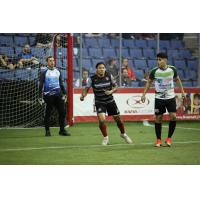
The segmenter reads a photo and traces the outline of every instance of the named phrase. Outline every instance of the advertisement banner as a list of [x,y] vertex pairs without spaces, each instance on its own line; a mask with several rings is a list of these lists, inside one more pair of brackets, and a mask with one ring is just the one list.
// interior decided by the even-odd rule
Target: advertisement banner
[[[143,92],[143,88],[120,88],[117,92],[113,94],[115,100],[120,111],[120,116],[121,114],[123,120],[131,121],[154,120],[154,106],[155,98],[154,89],[150,89],[146,95],[146,99],[145,103],[141,102],[141,96]],[[200,88],[185,88],[186,97],[187,98],[183,99],[179,90],[176,90],[176,94],[177,114],[177,120],[200,120]],[[96,110],[94,103],[94,95],[91,89],[84,101],[80,101],[81,89],[74,89],[74,121],[77,122],[97,121],[97,117]],[[167,111],[164,116],[164,120],[169,119]],[[110,116],[107,120],[111,120]]]

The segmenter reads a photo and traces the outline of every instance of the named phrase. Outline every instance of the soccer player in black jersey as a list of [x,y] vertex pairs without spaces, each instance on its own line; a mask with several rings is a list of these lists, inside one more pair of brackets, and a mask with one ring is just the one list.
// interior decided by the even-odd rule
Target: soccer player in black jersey
[[117,90],[117,86],[116,82],[113,77],[113,76],[106,72],[106,68],[104,62],[100,62],[96,64],[96,74],[90,77],[86,86],[83,90],[80,99],[83,102],[90,88],[92,86],[95,97],[95,104],[98,118],[99,122],[99,127],[101,131],[104,138],[103,139],[102,145],[108,145],[109,143],[109,139],[107,131],[106,120],[106,115],[105,117],[106,111],[110,117],[112,115],[121,133],[121,137],[125,140],[125,142],[129,144],[133,142],[132,141],[125,132],[124,125],[120,117],[120,113],[114,99],[112,94]]

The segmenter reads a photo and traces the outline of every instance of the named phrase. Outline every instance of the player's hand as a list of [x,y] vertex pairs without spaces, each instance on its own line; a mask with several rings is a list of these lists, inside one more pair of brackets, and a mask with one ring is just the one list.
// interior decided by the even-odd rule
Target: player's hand
[[64,102],[65,104],[68,100],[67,95],[64,95],[62,98],[62,99]]
[[84,101],[84,96],[80,96],[80,101]]
[[105,94],[108,95],[112,94],[112,90],[107,90],[106,89]]
[[145,95],[144,93],[141,97],[142,104],[143,103],[144,103],[146,99]]
[[39,98],[38,101],[41,106],[45,103],[44,100],[45,99]]

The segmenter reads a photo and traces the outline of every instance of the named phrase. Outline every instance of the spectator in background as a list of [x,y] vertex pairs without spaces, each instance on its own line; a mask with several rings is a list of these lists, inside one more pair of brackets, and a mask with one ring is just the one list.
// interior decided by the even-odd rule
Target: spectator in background
[[43,48],[50,48],[52,44],[52,35],[47,33],[38,33],[36,36],[36,38],[35,43],[36,47]]
[[122,87],[131,87],[132,83],[131,85],[132,82],[128,75],[128,72],[126,68],[123,68],[122,71],[121,79],[121,83]]
[[122,71],[124,68],[127,69],[129,78],[133,81],[137,80],[136,79],[135,73],[132,67],[129,66],[129,63],[127,58],[123,58],[122,61]]
[[[83,69],[82,74],[82,80],[78,79],[76,81],[74,86],[77,87],[85,87],[87,84],[89,77],[89,71],[85,69]],[[82,86],[81,84],[82,81]]]
[[193,112],[191,113],[196,114],[200,114],[200,94],[196,94],[198,93],[194,94],[193,99]]
[[38,60],[32,55],[30,47],[28,44],[26,44],[23,49],[23,50],[18,56],[19,62],[19,66],[20,68],[29,66],[33,64],[39,64]]
[[0,55],[0,66],[1,68],[10,69],[12,70],[15,69],[16,65],[13,65],[13,64],[7,56],[8,55],[3,54],[5,55]]
[[65,35],[57,34],[55,40],[56,38],[56,47],[58,48],[62,48],[60,47],[66,48],[67,46],[67,35]]
[[115,58],[111,58],[108,62],[107,72],[111,74],[116,81],[119,86],[119,71],[117,67],[117,60]]

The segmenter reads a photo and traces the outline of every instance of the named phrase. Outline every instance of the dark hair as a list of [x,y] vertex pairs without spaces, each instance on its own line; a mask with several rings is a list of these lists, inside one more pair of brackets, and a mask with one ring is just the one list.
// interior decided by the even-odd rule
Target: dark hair
[[157,54],[157,57],[161,58],[165,58],[168,59],[168,55],[164,52],[161,52]]
[[193,98],[197,98],[200,99],[200,94],[194,94]]
[[47,63],[49,58],[53,58],[53,56],[49,56],[46,58],[46,61]]
[[115,58],[110,58],[108,62],[108,63],[110,66],[112,62],[116,60]]
[[102,64],[102,66],[103,64],[105,68],[106,66],[104,62],[99,62],[96,64],[96,68],[97,70],[98,66]]

